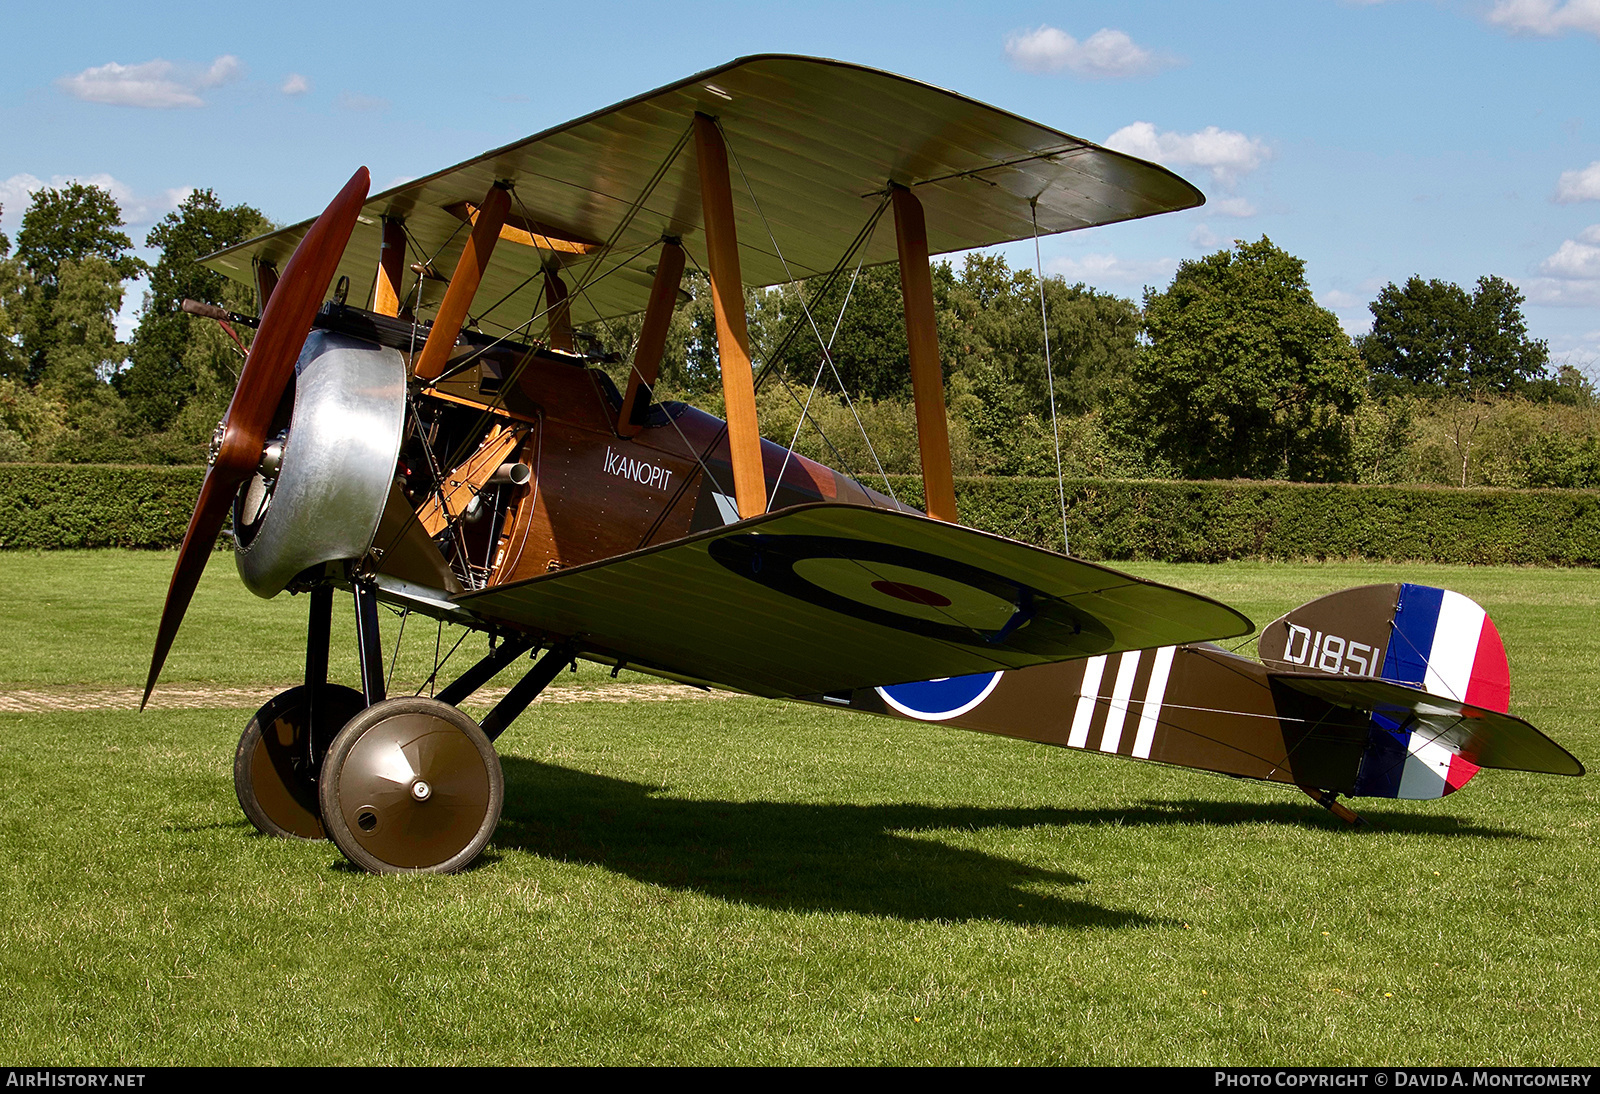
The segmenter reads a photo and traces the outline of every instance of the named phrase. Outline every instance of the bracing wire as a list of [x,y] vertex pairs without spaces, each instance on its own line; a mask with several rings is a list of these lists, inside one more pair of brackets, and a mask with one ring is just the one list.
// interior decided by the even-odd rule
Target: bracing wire
[[[804,315],[817,341],[823,356],[839,385],[847,406],[854,417],[869,451],[891,497],[895,497],[892,485],[844,384],[829,350],[830,340],[824,340],[803,293],[798,298]],[[792,282],[796,280],[777,240],[764,211],[742,167],[742,162],[718,119],[717,127],[738,171],[788,279]]]
[[1060,435],[1057,416],[1045,291],[1037,216],[1037,197],[1030,201],[1036,258],[1036,279],[1038,283],[1041,321],[1045,358],[1054,450],[1058,476],[1058,489],[1063,537],[1063,554],[1071,553],[1067,525],[1067,510],[1064,491],[1064,477],[1061,453]]
[[[825,355],[819,363],[791,440],[768,502],[768,509],[772,509],[785,473],[794,453],[794,449],[809,414],[809,408],[818,388],[826,361]],[[864,254],[857,266],[839,311],[834,327],[824,351],[830,350],[833,343],[837,338],[864,260]],[[823,432],[820,425],[812,420],[820,436]]]

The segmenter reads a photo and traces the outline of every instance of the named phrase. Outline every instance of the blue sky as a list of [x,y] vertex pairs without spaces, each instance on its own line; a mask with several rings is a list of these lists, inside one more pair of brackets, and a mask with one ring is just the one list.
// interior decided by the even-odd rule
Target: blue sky
[[[273,5],[78,3],[13,5],[6,17],[6,64],[0,67],[0,226],[13,235],[31,189],[72,178],[103,183],[121,199],[136,240],[192,187],[211,187],[226,203],[249,202],[285,224],[315,214],[358,164],[370,165],[376,187],[439,168],[736,56],[767,51],[815,54],[876,66],[950,88],[1065,130],[1166,163],[1207,192],[1204,209],[1046,239],[1045,269],[1127,296],[1167,283],[1178,262],[1263,233],[1304,260],[1315,293],[1353,333],[1367,326],[1367,304],[1384,284],[1418,274],[1470,285],[1494,273],[1522,287],[1533,335],[1549,340],[1552,354],[1600,378],[1600,0],[1282,0],[1092,3],[699,3],[390,2],[378,5],[285,2]],[[1007,251],[1013,264],[1033,264],[1029,245]]]

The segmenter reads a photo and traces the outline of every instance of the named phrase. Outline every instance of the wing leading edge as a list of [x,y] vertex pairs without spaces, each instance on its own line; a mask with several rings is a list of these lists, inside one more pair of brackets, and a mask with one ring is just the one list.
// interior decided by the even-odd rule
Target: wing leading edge
[[[497,181],[511,184],[519,244],[498,248],[481,286],[483,298],[500,301],[490,321],[536,313],[542,282],[533,276],[550,264],[579,265],[586,288],[569,303],[574,324],[640,311],[647,301],[658,239],[674,235],[696,254],[704,243],[694,151],[680,145],[697,111],[717,118],[739,172],[733,198],[744,281],[757,286],[825,273],[839,260],[880,202],[890,181],[913,188],[925,208],[931,254],[940,254],[1028,238],[1036,230],[1049,234],[1153,215],[1203,204],[1202,193],[1170,171],[943,89],[890,73],[830,60],[784,54],[740,58],[371,197],[337,271],[361,294],[372,284],[382,245],[384,217],[403,220],[413,261],[426,258],[441,274],[452,269],[466,242],[463,219]],[[249,285],[254,263],[282,264],[310,225],[307,221],[229,248],[203,260],[207,266]],[[870,237],[860,257],[869,265],[897,259],[894,234],[883,230]],[[418,318],[430,318],[439,296],[424,285]],[[597,280],[593,261],[609,272]]]
[[823,502],[767,514],[682,540],[513,584],[460,595],[457,603],[481,616],[508,620],[644,669],[770,697],[785,697],[1016,668],[1076,658],[1250,633],[1251,620],[1214,600],[992,535],[916,515]]

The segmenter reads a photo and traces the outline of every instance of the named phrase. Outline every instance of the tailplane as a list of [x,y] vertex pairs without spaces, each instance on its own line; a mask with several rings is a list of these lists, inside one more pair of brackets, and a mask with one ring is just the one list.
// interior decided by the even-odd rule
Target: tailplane
[[[1271,622],[1263,631],[1257,647],[1263,663],[1274,675],[1340,677],[1348,683],[1354,701],[1360,680],[1382,680],[1500,715],[1509,712],[1510,680],[1507,658],[1498,630],[1484,609],[1469,597],[1449,590],[1406,583],[1352,588],[1314,600]],[[1373,710],[1371,729],[1353,795],[1428,800],[1456,791],[1475,775],[1481,766],[1467,757],[1462,734],[1445,731],[1438,717],[1422,717],[1412,709],[1378,707]]]

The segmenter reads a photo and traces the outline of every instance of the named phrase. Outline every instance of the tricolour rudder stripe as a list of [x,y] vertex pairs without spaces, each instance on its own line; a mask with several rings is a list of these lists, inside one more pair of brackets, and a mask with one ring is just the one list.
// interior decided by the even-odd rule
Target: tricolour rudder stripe
[[1466,700],[1480,638],[1487,617],[1483,608],[1467,597],[1449,590],[1440,590],[1441,594],[1435,631],[1428,654],[1427,668],[1422,687],[1430,693],[1459,700]]
[[[1384,678],[1502,713],[1509,712],[1509,669],[1499,632],[1482,607],[1461,593],[1424,586],[1403,584],[1394,616],[1392,638],[1382,672]],[[1480,769],[1425,731],[1408,731],[1389,715],[1373,713],[1373,728],[1354,791],[1358,795],[1414,799],[1434,799],[1459,789]]]
[[1509,666],[1503,642],[1493,621],[1485,614],[1465,700],[1474,705],[1502,713],[1509,713],[1510,689]]
[[1395,609],[1392,636],[1386,655],[1382,675],[1384,679],[1419,687],[1424,685],[1445,590],[1404,583]]

